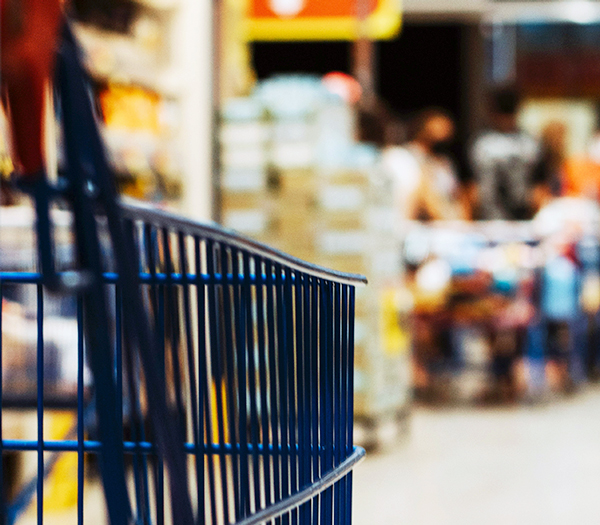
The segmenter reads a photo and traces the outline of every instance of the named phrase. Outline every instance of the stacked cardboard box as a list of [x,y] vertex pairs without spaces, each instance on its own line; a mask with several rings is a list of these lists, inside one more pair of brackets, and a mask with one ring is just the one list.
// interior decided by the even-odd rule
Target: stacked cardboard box
[[381,430],[386,424],[396,433],[398,418],[406,411],[409,402],[410,382],[409,371],[410,343],[407,320],[409,299],[400,286],[400,252],[394,232],[394,215],[391,182],[380,169],[376,152],[364,145],[357,145],[355,167],[328,171],[320,176],[317,203],[317,263],[342,271],[363,274],[369,279],[369,286],[357,289],[355,321],[355,415],[369,431],[365,441],[379,442],[385,440]]
[[220,132],[221,156],[221,204],[223,225],[259,240],[268,242],[272,221],[268,184],[268,145],[270,134],[270,129],[261,104],[251,98],[242,98],[229,100],[222,113],[223,119]]
[[[355,409],[357,418],[364,420],[372,431],[367,439],[379,440],[377,433],[382,421],[397,421],[397,416],[407,409],[409,398],[409,338],[405,314],[407,299],[399,284],[400,252],[395,235],[391,182],[380,168],[379,153],[375,147],[354,142],[354,117],[351,108],[338,99],[327,95],[297,97],[295,106],[291,108],[280,101],[294,97],[273,94],[278,90],[294,89],[269,85],[259,88],[252,99],[265,109],[254,114],[269,130],[268,137],[254,147],[261,148],[254,165],[266,166],[262,171],[264,178],[253,190],[237,191],[235,184],[227,183],[228,171],[224,172],[222,205],[225,224],[301,259],[339,271],[366,275],[370,282],[366,288],[357,288],[355,329],[356,383]],[[238,142],[238,150],[232,156],[244,156],[245,147]],[[257,214],[254,232],[249,228],[253,213]],[[304,83],[304,90],[315,90],[315,84]],[[224,155],[234,144],[229,140],[224,148]],[[259,229],[258,216],[264,218]],[[238,216],[245,224],[235,222]]]
[[296,257],[306,260],[314,260],[315,255],[314,248],[317,227],[314,220],[315,202],[315,188],[316,178],[313,170],[303,169],[288,169],[274,171],[276,179],[271,193],[274,204],[273,212],[274,222],[273,232],[275,236],[273,240],[276,247]]

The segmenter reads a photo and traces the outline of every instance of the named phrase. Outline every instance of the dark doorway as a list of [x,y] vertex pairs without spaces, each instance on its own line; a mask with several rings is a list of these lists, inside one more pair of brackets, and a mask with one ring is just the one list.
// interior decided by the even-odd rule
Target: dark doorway
[[407,114],[431,105],[443,107],[457,117],[461,114],[461,25],[454,24],[424,25],[406,24],[400,37],[392,41],[378,43],[379,62],[379,93],[399,114]]
[[459,171],[462,177],[469,178],[465,153],[465,146],[471,133],[466,93],[468,76],[466,69],[464,42],[468,25],[455,23],[415,24],[406,23],[399,38],[378,44],[378,91],[380,95],[400,117],[408,119],[418,110],[431,106],[441,107],[450,112],[457,124],[457,138],[453,153],[459,165]]
[[[400,36],[391,41],[378,42],[376,48],[377,58],[378,92],[396,112],[404,115],[427,106],[435,105],[443,107],[457,117],[462,113],[461,100],[461,80],[463,76],[461,53],[462,32],[465,25],[455,24],[410,24],[406,23]],[[261,42],[252,44],[253,64],[259,80],[277,73],[308,73],[323,74],[334,70],[351,72],[351,44],[344,42],[287,42],[281,43]]]
[[278,73],[312,73],[321,75],[333,71],[350,72],[350,56],[348,43],[344,42],[284,42],[278,43],[260,42],[252,44],[252,52],[254,69],[259,79],[267,78]]
[[[401,35],[392,41],[378,42],[376,48],[376,62],[377,90],[380,96],[395,113],[403,118],[409,118],[415,111],[430,106],[439,106],[449,111],[456,120],[458,133],[455,154],[459,164],[461,175],[465,176],[467,172],[464,157],[464,147],[469,136],[472,132],[467,92],[468,76],[465,44],[470,41],[465,37],[472,27],[466,24],[454,23],[405,23]],[[308,73],[323,74],[334,70],[351,72],[351,44],[346,42],[293,42],[289,43],[254,43],[252,49],[254,66],[259,80],[277,73]]]

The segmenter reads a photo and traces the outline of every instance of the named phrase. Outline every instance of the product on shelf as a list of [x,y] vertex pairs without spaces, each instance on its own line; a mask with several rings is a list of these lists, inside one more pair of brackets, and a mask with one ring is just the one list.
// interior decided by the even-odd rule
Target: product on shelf
[[111,0],[107,2],[91,2],[87,0],[76,0],[74,7],[76,35],[83,49],[86,67],[95,83],[104,122],[102,131],[121,191],[127,195],[146,200],[174,203],[180,200],[183,168],[181,162],[184,137],[181,136],[180,107],[182,71],[177,72],[177,62],[173,52],[174,15],[179,7],[178,0]]

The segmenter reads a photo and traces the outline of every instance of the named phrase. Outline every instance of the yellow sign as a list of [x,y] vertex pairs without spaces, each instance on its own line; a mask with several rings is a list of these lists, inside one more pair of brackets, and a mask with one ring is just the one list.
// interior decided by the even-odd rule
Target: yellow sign
[[[401,0],[250,0],[249,16],[245,22],[245,31],[246,39],[252,41],[335,40],[354,40],[361,36],[373,39],[392,39],[399,33],[401,26]],[[368,2],[368,14],[362,22],[356,18],[356,8],[359,1]]]
[[408,316],[406,310],[407,303],[412,302],[412,298],[407,290],[398,290],[395,286],[382,290],[381,297],[381,322],[383,350],[388,357],[394,357],[408,352],[411,344],[410,333],[407,323]]

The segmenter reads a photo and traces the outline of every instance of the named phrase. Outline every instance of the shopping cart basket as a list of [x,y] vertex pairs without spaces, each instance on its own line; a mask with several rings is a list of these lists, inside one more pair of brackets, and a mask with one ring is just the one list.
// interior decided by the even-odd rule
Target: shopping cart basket
[[[36,390],[31,402],[36,414],[36,439],[0,439],[2,453],[34,451],[37,457],[37,476],[10,497],[5,490],[6,469],[0,469],[3,521],[15,523],[32,500],[37,500],[37,524],[44,522],[44,483],[61,453],[77,454],[77,522],[84,523],[85,463],[88,458],[98,456],[110,523],[166,523],[208,523],[212,524],[305,523],[351,523],[352,468],[365,454],[352,444],[354,301],[356,286],[364,283],[364,278],[319,268],[214,226],[204,225],[141,206],[117,205],[71,37],[67,33],[58,65],[60,100],[68,163],[66,192],[72,211],[78,267],[73,271],[58,271],[49,211],[52,196],[45,182],[30,190],[36,199],[40,266],[32,271],[0,270],[0,298],[7,289],[35,288]],[[46,285],[73,300],[78,343],[67,351],[77,363],[76,395],[63,399],[64,406],[76,414],[74,427],[61,439],[47,439],[43,431],[47,405],[45,325]],[[0,414],[4,417],[10,392],[0,389]],[[84,376],[88,364],[94,378],[90,386]],[[11,353],[2,340],[0,354]]]

